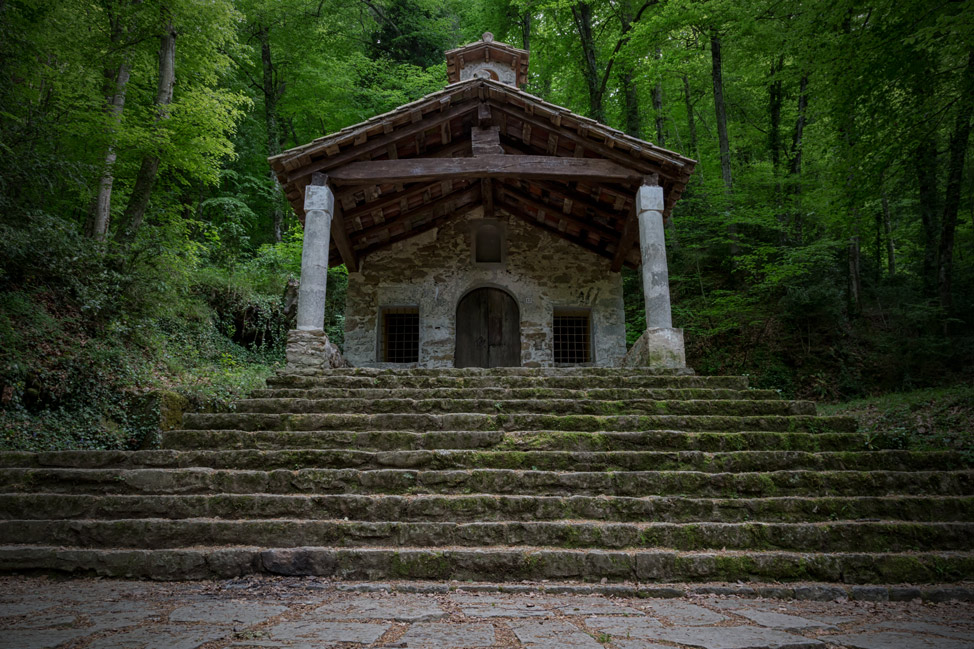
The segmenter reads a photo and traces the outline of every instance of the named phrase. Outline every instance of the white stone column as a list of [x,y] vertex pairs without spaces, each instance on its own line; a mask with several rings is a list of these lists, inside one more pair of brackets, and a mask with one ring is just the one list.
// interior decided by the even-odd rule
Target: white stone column
[[306,215],[305,220],[300,283],[298,296],[297,329],[303,331],[319,331],[323,330],[329,255],[330,232],[334,209],[334,194],[327,185],[307,185],[304,206]]
[[636,211],[638,219],[646,316],[647,328],[672,328],[672,322],[663,221],[664,198],[661,186],[644,185],[639,188],[636,198]]
[[642,185],[637,192],[635,204],[639,228],[643,286],[645,302],[647,330],[629,352],[622,364],[629,366],[646,366],[659,369],[680,370],[686,367],[683,334],[683,329],[673,328],[663,222],[664,197],[662,187],[658,185]]
[[323,181],[306,187],[305,202],[305,221],[296,328],[288,332],[286,351],[286,372],[297,373],[316,372],[347,365],[337,347],[329,341],[323,330],[329,260],[330,232],[334,211],[334,194]]

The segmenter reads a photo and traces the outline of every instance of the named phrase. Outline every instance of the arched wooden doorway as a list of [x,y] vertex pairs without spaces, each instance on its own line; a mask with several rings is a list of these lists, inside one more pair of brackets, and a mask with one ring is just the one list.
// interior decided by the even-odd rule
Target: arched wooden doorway
[[520,322],[518,306],[512,296],[497,288],[481,288],[470,292],[459,301],[456,314],[456,347],[454,363],[455,367],[520,367]]

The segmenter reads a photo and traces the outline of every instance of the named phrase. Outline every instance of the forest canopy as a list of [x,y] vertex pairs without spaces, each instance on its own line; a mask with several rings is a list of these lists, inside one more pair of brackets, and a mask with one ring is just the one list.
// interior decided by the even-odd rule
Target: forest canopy
[[[218,407],[258,384],[282,358],[284,334],[291,325],[302,232],[267,164],[268,157],[419,98],[446,85],[444,51],[478,39],[484,31],[531,54],[526,92],[700,161],[666,231],[675,325],[686,329],[688,363],[700,373],[748,373],[754,386],[831,400],[970,379],[974,370],[974,183],[971,131],[974,114],[974,4],[941,0],[589,0],[0,0],[0,380],[0,420],[8,444],[39,447],[148,444],[155,410],[138,404],[163,387],[201,406]],[[628,342],[645,329],[639,273],[625,271]],[[327,333],[342,343],[344,267],[331,271]]]

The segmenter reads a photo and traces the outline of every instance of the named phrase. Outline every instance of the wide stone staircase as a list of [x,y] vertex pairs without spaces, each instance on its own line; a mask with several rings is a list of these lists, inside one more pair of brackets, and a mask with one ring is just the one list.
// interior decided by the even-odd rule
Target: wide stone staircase
[[228,414],[186,414],[183,429],[164,434],[162,450],[0,454],[0,571],[52,571],[126,577],[193,579],[258,573],[332,576],[345,579],[736,581],[815,581],[857,583],[947,582],[974,579],[974,472],[958,453],[897,450],[895,436],[858,432],[852,418],[816,416],[814,403],[781,400],[774,391],[748,389],[746,378],[656,374],[633,369],[516,369],[484,370],[335,370],[325,373],[279,375]]

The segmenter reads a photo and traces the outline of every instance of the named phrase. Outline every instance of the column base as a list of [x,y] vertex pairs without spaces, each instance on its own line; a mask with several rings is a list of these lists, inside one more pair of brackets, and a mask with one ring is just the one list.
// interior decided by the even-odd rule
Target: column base
[[686,367],[683,329],[675,328],[651,328],[646,330],[627,353],[621,363],[623,367],[648,367],[652,369],[666,370],[668,373],[693,374],[693,370]]
[[293,373],[349,367],[338,348],[329,341],[323,330],[301,330],[293,329],[288,332],[286,351],[286,372]]

